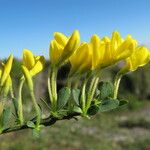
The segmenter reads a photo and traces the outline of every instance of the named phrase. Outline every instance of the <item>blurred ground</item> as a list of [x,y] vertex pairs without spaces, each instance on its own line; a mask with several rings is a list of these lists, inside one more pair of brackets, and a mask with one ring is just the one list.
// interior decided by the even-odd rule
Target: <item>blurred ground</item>
[[79,121],[72,120],[68,121],[60,121],[51,127],[45,128],[42,132],[42,137],[37,140],[33,139],[31,135],[32,134],[31,130],[27,130],[21,131],[14,133],[5,134],[0,136],[0,150],[150,150],[150,101],[146,101],[142,102],[138,102],[129,104],[126,108],[122,108],[119,110],[113,111],[110,113],[105,113],[94,116],[91,120],[80,118],[79,117]]

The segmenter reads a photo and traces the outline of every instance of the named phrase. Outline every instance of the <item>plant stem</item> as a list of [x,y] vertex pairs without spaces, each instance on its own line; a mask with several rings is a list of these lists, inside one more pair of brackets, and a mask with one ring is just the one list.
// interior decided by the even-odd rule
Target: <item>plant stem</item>
[[30,93],[33,104],[34,105],[37,116],[36,124],[38,128],[39,124],[40,126],[41,114],[40,109],[38,105],[33,91],[30,91]]
[[81,99],[81,104],[83,112],[85,111],[86,97],[85,93],[86,91],[86,86],[88,79],[89,78],[85,78],[82,86]]
[[[62,117],[64,118],[53,117],[51,116],[47,118],[41,120],[40,125],[48,126],[52,126],[54,124],[58,121],[60,120],[64,120],[68,119],[69,120],[76,117],[77,116],[81,115],[77,113],[70,113],[72,114],[67,114],[69,115]],[[19,126],[15,126],[4,129],[1,133],[2,134],[8,133],[21,130],[28,129],[32,129],[30,128],[25,124],[27,123],[22,124],[24,125]]]
[[22,98],[22,90],[25,79],[23,77],[20,81],[19,88],[18,101],[18,113],[17,113],[19,118],[18,118],[20,122],[19,121],[20,125],[23,125],[24,121],[23,115],[23,111]]
[[84,113],[86,114],[90,106],[95,93],[99,79],[99,77],[95,76],[94,76],[91,82],[91,83],[88,93],[87,101],[85,111]]
[[[71,112],[73,108],[72,105],[72,98],[70,97],[68,101],[68,108],[69,112]],[[72,78],[70,77],[68,77],[67,82],[67,86],[70,90],[71,89],[71,85],[72,87],[71,82]]]
[[51,77],[51,84],[52,98],[52,110],[55,112],[57,109],[57,82],[56,84],[57,80],[57,75],[58,69],[56,68],[52,68]]
[[19,117],[17,112],[17,108],[15,102],[15,98],[13,88],[11,85],[10,92],[10,93],[13,104],[15,112],[15,114],[18,118]]
[[53,100],[51,87],[50,78],[50,74],[47,81],[48,85],[48,91],[51,104],[52,104],[52,98]]
[[116,99],[118,94],[119,86],[121,79],[123,75],[118,73],[115,78],[114,85],[114,91],[113,98]]

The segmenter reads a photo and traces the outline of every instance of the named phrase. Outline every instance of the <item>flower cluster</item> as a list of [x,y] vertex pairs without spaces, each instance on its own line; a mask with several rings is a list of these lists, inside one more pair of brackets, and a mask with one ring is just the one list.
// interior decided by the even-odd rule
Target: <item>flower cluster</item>
[[[118,93],[119,84],[122,76],[127,73],[135,70],[139,67],[146,65],[150,60],[150,52],[145,46],[140,46],[136,40],[129,34],[126,38],[122,38],[118,31],[113,32],[111,37],[106,36],[102,38],[95,34],[91,36],[90,42],[80,42],[80,36],[79,31],[75,30],[70,36],[67,36],[62,33],[58,32],[54,32],[54,39],[50,43],[49,53],[50,59],[50,63],[47,83],[49,96],[50,104],[43,100],[49,110],[50,116],[60,118],[69,114],[77,113],[85,117],[89,117],[97,113],[113,109],[120,106],[121,104],[117,97]],[[1,98],[0,107],[0,130],[3,134],[5,124],[4,120],[7,109],[5,107],[6,103],[6,99],[9,93],[10,93],[14,106],[17,125],[23,126],[25,123],[29,127],[35,129],[33,130],[39,131],[42,126],[41,120],[43,119],[40,108],[36,100],[34,93],[34,88],[33,77],[35,76],[44,69],[45,62],[45,58],[42,56],[36,56],[29,50],[25,49],[23,52],[22,71],[22,76],[20,79],[19,90],[16,97],[13,92],[13,86],[10,74],[13,63],[13,54],[5,62],[1,63],[0,74],[0,94]],[[27,83],[33,105],[37,114],[35,118],[35,123],[31,120],[27,122],[24,118],[23,106],[22,101],[22,89],[25,82]],[[100,71],[121,61],[125,61],[124,65],[117,74],[115,78],[114,85],[108,82],[104,82],[99,84],[100,79]],[[70,72],[69,72],[66,84],[61,90],[57,91],[57,77],[58,71],[64,64],[70,64]],[[79,80],[81,84],[73,84],[75,79]]]

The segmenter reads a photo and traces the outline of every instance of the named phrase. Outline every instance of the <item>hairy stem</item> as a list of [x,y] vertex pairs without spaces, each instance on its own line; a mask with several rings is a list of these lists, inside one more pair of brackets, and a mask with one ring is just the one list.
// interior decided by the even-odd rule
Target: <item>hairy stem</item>
[[118,94],[119,86],[122,76],[123,75],[118,73],[115,78],[114,85],[114,91],[113,98],[116,99]]
[[15,98],[13,88],[11,85],[10,92],[10,93],[13,104],[15,112],[15,114],[18,118],[18,115],[17,110],[18,112],[15,102]]
[[86,93],[86,86],[88,79],[86,77],[83,83],[82,88],[81,98],[81,102],[83,113],[85,110],[86,100],[86,96],[85,91]]
[[23,111],[22,98],[22,91],[23,85],[25,80],[23,79],[21,79],[20,82],[19,87],[18,100],[18,114],[17,112],[19,119],[18,117],[20,125],[23,125],[24,121],[23,115]]
[[50,81],[50,77],[49,76],[47,81],[48,85],[48,91],[51,104],[52,104],[52,98],[53,100],[52,93],[51,85]]
[[100,78],[96,76],[94,77],[93,78],[91,82],[90,88],[88,92],[87,101],[85,111],[84,113],[86,114],[90,106],[94,96],[97,86],[99,79]]
[[57,72],[58,72],[57,68],[52,68],[51,74],[51,78],[50,81],[51,79],[51,84],[52,98],[52,105],[51,103],[52,107],[52,110],[55,111],[57,110]]
[[41,114],[40,109],[38,105],[33,91],[30,91],[31,98],[34,105],[37,116],[36,122],[37,128],[39,126],[41,118]]

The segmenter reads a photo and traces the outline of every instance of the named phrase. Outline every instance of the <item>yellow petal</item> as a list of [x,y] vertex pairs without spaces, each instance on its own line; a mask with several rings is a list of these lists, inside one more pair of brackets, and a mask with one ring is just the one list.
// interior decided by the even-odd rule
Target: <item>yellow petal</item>
[[38,56],[38,60],[37,58],[35,66],[30,70],[31,77],[32,76],[33,76],[37,74],[43,70],[45,63],[45,58],[42,56]]
[[84,62],[80,65],[79,69],[80,71],[80,73],[84,73],[91,70],[92,68],[92,50],[90,50],[90,47],[87,43],[84,47],[84,48],[86,51],[85,56],[86,54],[86,61],[82,61]]
[[103,58],[102,67],[106,67],[110,65],[112,65],[114,54],[114,53],[111,48],[111,42],[109,38],[107,37],[106,36],[103,40],[105,44],[104,57]]
[[63,47],[65,47],[66,43],[67,43],[68,39],[65,35],[59,32],[55,32],[54,35],[54,37],[58,44],[62,46]]
[[0,80],[2,75],[2,70],[0,68]]
[[10,73],[12,67],[13,59],[13,55],[10,55],[7,61],[6,60],[6,64],[4,66],[1,78],[0,85],[1,86],[3,86]]
[[27,67],[27,69],[30,69],[28,70],[33,69],[31,68],[35,65],[35,61],[33,53],[29,50],[25,49],[23,52],[23,65]]
[[129,72],[130,71],[134,71],[139,67],[141,67],[147,64],[150,60],[150,54],[149,50],[145,47],[137,47],[132,55],[126,59],[126,63],[125,67],[122,68],[120,72],[123,73]]
[[93,53],[92,58],[93,56],[92,61],[92,68],[94,69],[99,65],[99,61],[101,60],[99,60],[101,56],[99,55],[101,55],[100,46],[100,39],[97,35],[93,35],[91,38],[90,46],[92,47],[92,55]]
[[[73,54],[70,58],[71,68],[70,75],[77,73],[81,73],[82,71],[82,73],[91,69],[92,67],[92,55],[89,45],[84,43],[85,44],[81,44],[81,45],[77,50],[74,55]],[[86,56],[86,61],[85,59]]]
[[49,55],[50,53],[50,60],[53,65],[58,63],[59,58],[60,59],[63,49],[55,40],[52,40],[50,44]]
[[120,46],[116,51],[115,56],[115,61],[119,61],[123,59],[125,59],[130,56],[131,56],[135,49],[136,45],[136,41],[132,39],[126,39]]
[[121,36],[120,36],[119,32],[116,31],[112,33],[111,45],[113,50],[115,51],[122,42]]
[[26,66],[21,65],[23,66],[22,67],[23,73],[25,78],[30,91],[33,91],[33,83],[32,78],[29,71]]
[[78,47],[79,46],[80,38],[79,32],[76,30],[75,30],[69,39],[62,53],[59,63],[60,64],[64,63],[75,51]]
[[138,49],[136,50],[134,55],[131,56],[132,66],[131,70],[134,71],[136,69],[138,68],[136,67],[140,67],[146,65],[149,61],[149,50],[147,48],[143,47],[138,47],[140,48],[136,48]]

